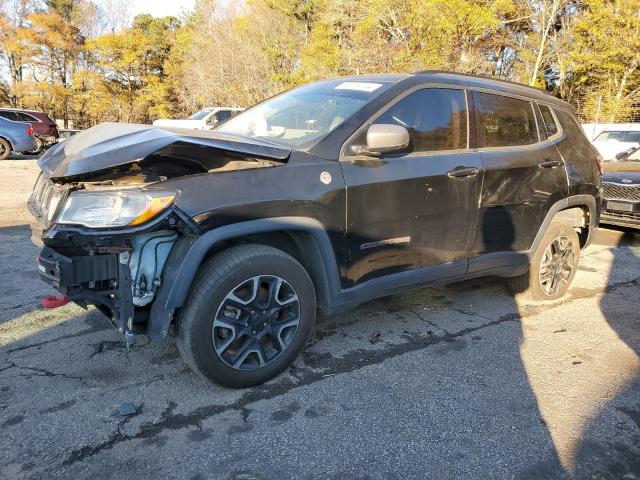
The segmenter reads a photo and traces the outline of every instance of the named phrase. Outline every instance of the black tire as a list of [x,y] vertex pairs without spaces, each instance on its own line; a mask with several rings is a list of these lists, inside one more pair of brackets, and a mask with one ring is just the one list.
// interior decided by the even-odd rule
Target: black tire
[[11,153],[11,146],[9,142],[7,140],[0,138],[0,160],[4,160],[8,158]]
[[[182,357],[191,369],[205,378],[230,387],[243,388],[262,383],[276,377],[292,363],[305,346],[315,323],[316,307],[316,297],[312,281],[303,266],[292,257],[278,249],[261,245],[245,245],[231,248],[213,257],[201,267],[191,287],[188,298],[177,319],[177,344]],[[284,313],[266,314],[264,328],[260,322],[258,335],[253,330],[257,316],[265,314],[262,306],[249,306],[271,300],[271,287],[267,287],[267,299],[263,299],[265,288],[261,282],[279,278],[275,292],[276,308],[268,311],[285,310],[278,298],[281,288],[289,289],[289,298],[285,300],[288,310],[286,319]],[[254,299],[247,305],[236,302],[244,285],[255,289]],[[297,311],[299,321],[295,327],[287,327],[288,343],[281,339],[283,323],[290,318],[294,318]],[[215,324],[221,320],[232,324],[236,327],[230,330]],[[221,343],[225,343],[228,335],[235,339],[218,354],[216,348],[222,349]],[[244,345],[251,342],[258,342],[260,353]],[[246,353],[239,366],[233,367],[235,356],[242,357],[242,352]],[[230,307],[236,316],[228,316]],[[219,342],[218,347],[214,347],[214,342]],[[226,331],[227,337],[220,338]]]
[[553,221],[549,226],[532,258],[529,271],[522,275],[508,279],[509,286],[514,294],[521,294],[527,298],[538,301],[555,300],[564,296],[567,292],[578,268],[580,253],[580,245],[577,233],[570,225],[559,221]]
[[44,142],[41,138],[37,137],[34,137],[35,148],[33,150],[26,152],[29,155],[39,155],[43,151],[45,146]]

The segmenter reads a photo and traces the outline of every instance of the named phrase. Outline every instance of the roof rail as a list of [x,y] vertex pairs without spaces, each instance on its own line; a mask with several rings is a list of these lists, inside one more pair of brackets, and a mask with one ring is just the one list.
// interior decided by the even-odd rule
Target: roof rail
[[414,74],[437,74],[454,75],[475,78],[483,80],[488,80],[517,86],[533,90],[540,93],[546,93],[553,96],[549,91],[526,84],[520,82],[516,82],[508,80],[499,79],[499,78],[486,75],[472,74],[460,72],[453,71],[437,70],[424,70],[420,71],[414,72]]

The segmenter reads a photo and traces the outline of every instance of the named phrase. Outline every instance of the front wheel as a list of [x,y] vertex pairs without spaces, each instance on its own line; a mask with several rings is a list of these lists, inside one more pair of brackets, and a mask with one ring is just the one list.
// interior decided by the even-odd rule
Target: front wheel
[[8,158],[11,153],[11,146],[7,140],[0,138],[0,160],[4,160]]
[[575,230],[569,225],[563,222],[555,221],[549,226],[532,258],[529,272],[517,277],[510,278],[509,283],[513,292],[517,294],[521,293],[533,300],[557,300],[566,294],[578,268],[580,253],[579,239]]
[[181,354],[191,369],[208,379],[231,387],[240,388],[259,384],[273,378],[289,366],[305,346],[315,322],[316,300],[313,284],[305,268],[292,257],[275,248],[259,245],[245,245],[232,248],[217,255],[202,266],[192,286],[188,299],[177,320],[178,332],[177,344]]

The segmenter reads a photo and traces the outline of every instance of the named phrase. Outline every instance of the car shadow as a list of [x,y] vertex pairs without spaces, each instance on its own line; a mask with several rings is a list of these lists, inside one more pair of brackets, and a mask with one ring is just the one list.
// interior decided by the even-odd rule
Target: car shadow
[[[634,232],[627,230],[621,236],[615,248],[612,249],[613,259],[608,278],[607,287],[600,302],[600,308],[608,323],[617,334],[636,354],[640,356],[640,311],[630,312],[621,306],[620,295],[640,295],[640,232]],[[627,270],[629,275],[617,275],[617,271]]]
[[[576,455],[576,478],[640,478],[640,360],[640,310],[628,310],[629,299],[636,298],[636,308],[640,292],[640,233],[615,229],[623,232],[616,247],[612,249],[613,259],[607,280],[607,284],[600,301],[601,312],[612,332],[628,348],[619,348],[607,357],[612,383],[617,380],[621,388],[611,390],[605,403],[585,428],[582,441]],[[620,437],[635,436],[635,445],[622,441]],[[623,382],[617,379],[622,373],[627,373]]]
[[[307,388],[329,376],[360,371],[365,385],[353,385],[348,395],[334,396],[329,383],[315,390],[329,412],[340,409],[353,412],[354,417],[366,416],[366,423],[354,422],[352,433],[372,453],[401,445],[420,437],[429,446],[413,453],[417,461],[439,466],[437,470],[453,477],[473,477],[475,472],[493,472],[496,478],[543,479],[569,478],[573,475],[561,461],[541,407],[546,400],[538,392],[534,373],[544,379],[554,374],[554,365],[537,364],[538,372],[532,372],[532,363],[541,353],[527,343],[538,325],[527,324],[532,308],[507,292],[501,279],[482,278],[445,286],[430,287],[370,302],[351,312],[320,321],[309,346],[287,374],[254,389],[232,392],[204,383],[186,369],[172,341],[159,345],[140,344],[130,355],[119,335],[97,311],[85,313],[70,305],[66,311],[58,311],[60,321],[41,322],[27,335],[4,347],[8,359],[18,365],[5,371],[13,379],[30,381],[35,393],[52,396],[61,406],[71,398],[82,398],[90,385],[100,405],[102,389],[123,391],[147,403],[142,418],[160,433],[156,418],[167,402],[184,403],[182,392],[188,391],[205,403],[192,405],[197,418],[217,415],[223,402],[236,402],[235,410],[240,410],[260,399],[285,395],[300,385]],[[637,352],[637,338],[615,308],[619,280],[614,269],[628,264],[629,256],[622,253],[614,262],[610,279],[614,289],[606,293],[600,306],[615,330]],[[492,211],[490,220],[481,222],[485,251],[497,248],[509,250],[515,234],[509,215],[502,211]],[[17,245],[28,241],[28,226],[0,229],[0,239],[9,240],[0,260],[4,266],[12,266],[16,250],[26,251],[22,262],[30,262],[29,270],[36,273],[30,250]],[[602,466],[606,446],[583,443],[577,457],[577,475]],[[403,430],[396,445],[378,445],[366,432],[393,428]],[[393,408],[371,415],[360,402],[373,392],[378,406],[392,404]],[[279,425],[304,444],[296,422]],[[51,377],[68,383],[65,392],[50,392]],[[407,381],[412,394],[404,399],[392,385]],[[26,277],[18,285],[26,291],[43,282]],[[372,376],[369,368],[384,363],[388,375]],[[168,418],[189,427],[189,413]],[[592,429],[611,424],[609,417],[595,418]],[[623,459],[632,467],[633,451],[625,451]],[[334,438],[348,449],[352,439]],[[211,390],[221,397],[211,406]],[[267,441],[255,432],[250,441]],[[1,270],[3,283],[12,273]],[[636,414],[620,412],[620,417],[631,418]],[[118,396],[111,395],[108,401],[114,405]],[[402,366],[393,360],[402,355]],[[136,384],[146,385],[138,394]],[[629,246],[621,241],[622,251]]]
[[40,158],[41,154],[33,155],[28,154],[24,154],[12,152],[10,156],[6,159],[9,160],[36,160]]

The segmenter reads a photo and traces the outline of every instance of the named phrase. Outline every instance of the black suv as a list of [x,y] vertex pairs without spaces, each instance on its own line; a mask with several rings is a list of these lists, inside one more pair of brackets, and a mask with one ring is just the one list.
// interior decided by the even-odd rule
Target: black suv
[[356,77],[317,82],[288,91],[245,111],[212,132],[156,128],[145,125],[102,124],[53,147],[39,160],[42,172],[29,203],[37,222],[33,228],[34,241],[43,246],[37,258],[41,276],[80,306],[95,305],[123,332],[129,344],[138,332],[159,340],[174,331],[181,354],[193,370],[212,380],[238,388],[264,382],[285,369],[302,350],[312,330],[317,311],[327,315],[343,311],[369,300],[432,282],[455,281],[482,276],[507,276],[513,289],[540,301],[564,296],[576,272],[581,249],[587,245],[599,223],[602,163],[567,104],[535,88],[485,78],[441,72],[423,72],[415,74]]

